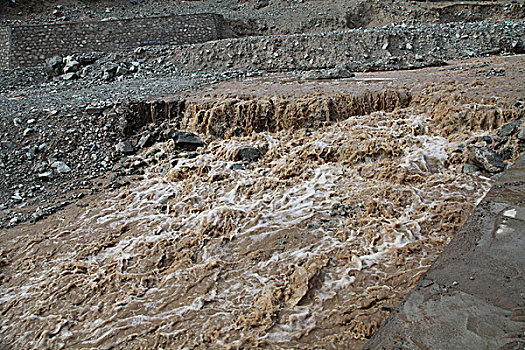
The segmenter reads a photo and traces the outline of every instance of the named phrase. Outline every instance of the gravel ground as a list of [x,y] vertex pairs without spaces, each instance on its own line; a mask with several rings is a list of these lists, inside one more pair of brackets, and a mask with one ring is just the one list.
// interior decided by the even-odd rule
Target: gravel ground
[[234,32],[239,36],[288,34],[311,32],[324,32],[351,28],[383,26],[397,24],[414,25],[424,23],[468,22],[494,20],[514,20],[523,18],[525,9],[523,0],[506,1],[496,0],[489,3],[485,1],[464,1],[459,4],[454,1],[413,1],[405,0],[387,1],[359,0],[333,0],[327,1],[305,0],[214,0],[188,1],[146,0],[102,0],[94,1],[70,0],[43,1],[17,0],[15,5],[8,0],[4,0],[4,5],[0,4],[0,22],[18,22],[31,23],[97,20],[112,18],[131,18],[206,12],[212,12],[224,15]]

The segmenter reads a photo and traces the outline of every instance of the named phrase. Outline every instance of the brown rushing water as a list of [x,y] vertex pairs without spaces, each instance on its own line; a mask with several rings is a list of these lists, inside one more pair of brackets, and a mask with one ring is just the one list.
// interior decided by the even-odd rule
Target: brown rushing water
[[[75,219],[30,235],[2,243],[16,252],[9,255],[11,275],[2,284],[2,343],[17,348],[223,348],[267,346],[275,348],[336,348],[371,335],[427,268],[490,186],[488,178],[466,175],[448,161],[448,154],[457,146],[428,129],[428,117],[399,111],[351,118],[321,130],[259,134],[252,137],[214,141],[195,159],[182,158],[175,166],[161,164],[148,170],[143,180],[100,201],[92,201]],[[241,169],[232,169],[234,152],[243,145],[254,145],[264,151],[264,158]],[[169,153],[170,143],[162,145]]]
[[[512,95],[521,91],[519,70],[525,60],[511,58],[519,63],[506,66],[508,76],[484,78],[471,83],[472,71],[465,70],[452,77],[452,67],[443,79],[438,69],[425,71],[441,84],[428,83],[424,93],[412,95],[418,106],[357,116],[315,129],[282,130],[275,133],[263,132],[244,137],[211,140],[196,158],[180,156],[177,162],[163,161],[147,169],[144,178],[125,188],[96,197],[88,197],[36,225],[24,225],[1,233],[0,346],[15,349],[148,349],[155,348],[208,349],[257,348],[358,348],[378,327],[432,263],[492,184],[489,178],[461,173],[463,158],[456,150],[459,144],[475,144],[480,135],[491,133],[505,121],[501,100],[513,104]],[[241,167],[233,160],[240,146],[257,146],[263,153],[261,160]],[[483,97],[492,78],[499,81],[488,98]],[[160,145],[169,158],[173,144]],[[405,76],[416,74],[421,81],[422,73],[399,73]],[[477,62],[478,69],[487,70],[486,65]]]

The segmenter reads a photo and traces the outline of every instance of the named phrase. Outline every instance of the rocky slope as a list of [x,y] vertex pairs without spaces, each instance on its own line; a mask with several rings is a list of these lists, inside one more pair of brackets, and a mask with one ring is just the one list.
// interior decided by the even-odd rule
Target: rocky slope
[[128,18],[145,17],[187,13],[210,12],[219,13],[224,15],[234,33],[239,36],[268,35],[314,32],[322,32],[363,27],[367,28],[397,24],[411,25],[456,22],[465,22],[511,20],[523,19],[525,9],[523,0],[507,1],[430,1],[417,1],[403,0],[399,1],[343,0],[320,1],[316,0],[250,0],[246,1],[234,0],[209,0],[189,1],[143,0],[137,1],[77,0],[38,1],[28,0],[4,0],[0,5],[0,20],[13,22],[20,21],[28,23],[99,20],[111,18]]

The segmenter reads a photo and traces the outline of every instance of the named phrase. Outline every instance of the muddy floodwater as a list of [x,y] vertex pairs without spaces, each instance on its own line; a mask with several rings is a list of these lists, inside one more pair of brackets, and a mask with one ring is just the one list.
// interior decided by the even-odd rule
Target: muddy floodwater
[[[433,262],[493,183],[486,173],[463,174],[462,146],[484,133],[461,129],[447,137],[441,117],[411,107],[350,117],[323,127],[255,133],[250,136],[210,139],[199,152],[176,153],[172,142],[157,144],[158,163],[145,166],[145,175],[130,185],[98,196],[88,196],[43,222],[4,232],[1,244],[2,262],[0,293],[0,343],[4,349],[239,349],[243,348],[324,349],[356,348],[372,335]],[[249,163],[239,161],[239,152],[247,146],[259,149],[261,158]]]
[[[164,346],[189,348],[261,346],[288,347],[335,347],[370,335],[434,259],[473,208],[476,201],[490,188],[488,178],[463,174],[447,161],[447,153],[456,146],[427,130],[425,116],[401,113],[378,113],[350,119],[320,131],[285,132],[212,142],[200,155],[148,168],[144,179],[80,211],[74,221],[10,244],[22,248],[25,258],[17,261],[16,272],[2,288],[2,341],[26,348],[107,348]],[[264,152],[261,160],[248,164],[235,162],[235,154],[242,146],[255,146]],[[169,153],[170,143],[162,145]]]

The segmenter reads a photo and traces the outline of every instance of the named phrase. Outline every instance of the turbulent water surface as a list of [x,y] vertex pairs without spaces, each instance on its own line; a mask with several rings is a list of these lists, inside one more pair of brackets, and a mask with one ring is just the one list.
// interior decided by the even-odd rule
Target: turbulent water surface
[[[143,179],[98,200],[84,200],[85,207],[62,216],[64,222],[41,226],[40,231],[11,238],[3,244],[2,258],[5,265],[0,298],[0,345],[16,348],[239,348],[267,346],[273,348],[339,348],[356,344],[371,335],[429,266],[492,183],[486,177],[463,174],[453,155],[461,136],[451,142],[429,125],[430,117],[405,110],[354,117],[319,130],[255,134],[249,137],[213,141],[197,154],[172,156],[172,143],[161,144],[160,162],[148,168]],[[255,146],[261,150],[262,158],[246,165],[236,160],[242,146]]]

